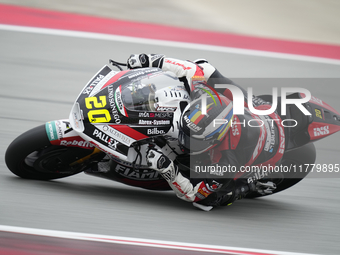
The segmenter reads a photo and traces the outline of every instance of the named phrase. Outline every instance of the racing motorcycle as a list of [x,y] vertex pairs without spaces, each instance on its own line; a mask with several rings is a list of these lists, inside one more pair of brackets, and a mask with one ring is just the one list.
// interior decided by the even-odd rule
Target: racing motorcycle
[[[7,166],[13,173],[22,178],[42,180],[48,180],[67,177],[83,172],[87,174],[112,180],[136,187],[153,190],[170,190],[169,185],[157,171],[149,169],[146,160],[146,153],[150,147],[157,148],[176,163],[183,175],[190,176],[189,156],[184,154],[178,144],[178,120],[183,110],[190,103],[190,97],[184,86],[173,73],[163,71],[157,68],[145,68],[130,70],[123,70],[123,64],[110,60],[109,64],[104,66],[84,87],[73,105],[68,119],[54,120],[25,132],[14,140],[9,146],[6,152],[5,159]],[[287,105],[287,114],[281,118],[297,120],[298,124],[294,127],[284,129],[285,135],[285,150],[281,165],[298,169],[287,173],[283,171],[275,172],[241,173],[237,177],[246,179],[248,183],[256,183],[256,190],[248,193],[249,198],[269,195],[286,189],[296,184],[306,176],[310,170],[304,167],[308,164],[314,164],[316,157],[316,151],[313,142],[330,135],[340,130],[340,114],[330,106],[318,98],[313,97],[310,101],[304,105],[313,115],[305,115],[294,105]],[[302,94],[296,93],[289,96],[293,98],[303,98]],[[271,96],[259,96],[264,100],[270,102]]]

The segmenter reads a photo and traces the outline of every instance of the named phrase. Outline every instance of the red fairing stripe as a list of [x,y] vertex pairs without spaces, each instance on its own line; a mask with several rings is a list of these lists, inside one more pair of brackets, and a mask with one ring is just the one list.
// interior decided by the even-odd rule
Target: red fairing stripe
[[126,71],[122,71],[118,73],[114,76],[107,82],[105,84],[101,89],[102,89],[117,81],[119,78],[129,71],[131,70],[124,70]]
[[124,134],[136,140],[140,140],[144,139],[149,138],[149,137],[139,132],[128,126],[124,125],[110,125],[111,127]]
[[340,131],[340,126],[339,126],[332,124],[322,123],[316,122],[314,122],[308,126],[308,132],[310,136],[311,141],[320,139]]

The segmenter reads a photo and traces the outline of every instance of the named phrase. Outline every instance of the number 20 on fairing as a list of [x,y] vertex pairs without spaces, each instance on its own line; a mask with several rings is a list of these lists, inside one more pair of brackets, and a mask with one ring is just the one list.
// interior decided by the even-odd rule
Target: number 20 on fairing
[[98,108],[103,108],[105,107],[107,103],[106,96],[99,96],[99,101],[97,97],[91,97],[85,98],[85,104],[87,109],[90,109],[97,108],[88,112],[88,118],[91,123],[98,123],[109,122],[111,119],[110,112],[106,109],[98,109]]

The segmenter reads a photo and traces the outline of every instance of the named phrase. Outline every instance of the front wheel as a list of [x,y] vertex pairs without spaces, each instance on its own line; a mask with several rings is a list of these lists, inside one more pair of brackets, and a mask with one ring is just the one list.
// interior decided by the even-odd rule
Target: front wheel
[[41,125],[24,133],[15,139],[8,147],[5,156],[5,161],[8,168],[16,175],[22,178],[29,179],[44,180],[48,180],[62,178],[76,174],[84,170],[86,166],[83,164],[71,164],[90,154],[94,151],[75,147],[56,146],[51,144],[47,136],[45,129],[45,125]]

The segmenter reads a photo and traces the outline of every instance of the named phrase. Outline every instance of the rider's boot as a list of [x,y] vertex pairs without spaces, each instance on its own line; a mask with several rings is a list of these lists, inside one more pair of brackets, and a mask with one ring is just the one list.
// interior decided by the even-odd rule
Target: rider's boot
[[222,206],[228,206],[230,205],[237,200],[239,200],[246,197],[246,195],[250,192],[255,191],[255,184],[249,184],[244,181],[240,180],[239,180],[235,182],[234,181],[229,184],[225,189],[217,191],[209,195],[206,199],[196,202],[192,205],[206,211],[209,211],[215,207]]
[[247,183],[243,181],[239,181],[237,182],[236,182],[235,186],[232,192],[228,193],[228,196],[225,196],[220,199],[220,201],[219,205],[222,206],[228,206],[233,205],[231,204],[237,200],[240,200],[244,198],[251,192],[255,191],[256,189],[256,187],[254,183]]

